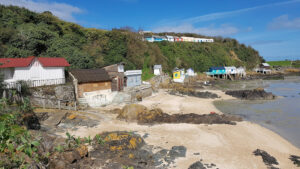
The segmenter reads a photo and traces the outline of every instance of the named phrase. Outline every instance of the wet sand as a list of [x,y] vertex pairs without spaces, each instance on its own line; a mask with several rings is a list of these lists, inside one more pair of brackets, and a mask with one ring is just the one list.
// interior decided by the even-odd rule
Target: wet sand
[[[99,125],[93,128],[81,127],[75,131],[69,130],[70,133],[81,137],[90,136],[92,137],[99,133],[106,131],[134,131],[142,136],[148,134],[145,140],[147,144],[169,149],[173,146],[185,146],[187,150],[186,158],[178,158],[170,168],[187,169],[191,164],[201,159],[203,163],[212,163],[216,164],[216,168],[226,168],[230,169],[239,168],[267,168],[263,162],[261,157],[254,156],[253,153],[257,148],[264,150],[277,159],[279,163],[278,168],[296,168],[296,166],[288,159],[290,155],[300,155],[300,150],[296,147],[277,134],[256,124],[247,121],[239,122],[235,125],[217,124],[213,125],[177,124],[162,124],[149,126],[117,120],[115,114],[110,114],[103,110],[119,107],[123,107],[121,105],[107,107],[102,109],[92,110],[95,113],[94,118],[98,117],[100,121]],[[222,98],[214,99],[204,99],[186,96],[178,96],[170,95],[163,91],[161,91],[151,97],[145,98],[140,104],[147,106],[149,108],[157,107],[170,114],[181,113],[187,113],[206,114],[212,112],[221,113],[213,104],[214,100],[231,99],[233,98],[220,91],[211,91],[218,94]],[[194,153],[200,153],[200,155],[194,155]],[[64,136],[64,133],[58,133]]]

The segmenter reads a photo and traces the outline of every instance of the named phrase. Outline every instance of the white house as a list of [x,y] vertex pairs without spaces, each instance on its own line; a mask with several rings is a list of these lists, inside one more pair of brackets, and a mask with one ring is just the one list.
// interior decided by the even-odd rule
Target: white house
[[4,78],[4,82],[6,83],[8,88],[16,87],[16,82],[21,81],[26,81],[29,85],[31,87],[41,86],[45,85],[64,84],[65,82],[65,68],[71,65],[63,58],[55,58],[37,57],[31,56],[26,58],[0,58],[0,71],[2,75],[3,73]]
[[172,36],[166,35],[167,40],[170,42],[174,42],[174,37]]
[[157,75],[162,75],[162,65],[154,65],[153,70],[154,68],[154,75],[159,76]]

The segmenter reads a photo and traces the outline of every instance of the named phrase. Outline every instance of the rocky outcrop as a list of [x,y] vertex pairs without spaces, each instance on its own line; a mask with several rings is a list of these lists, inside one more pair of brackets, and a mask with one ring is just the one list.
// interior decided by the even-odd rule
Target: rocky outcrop
[[170,115],[165,113],[164,114],[162,110],[158,108],[149,110],[144,106],[137,104],[130,104],[132,105],[127,105],[123,107],[123,108],[120,112],[117,118],[122,119],[129,121],[136,121],[140,124],[145,124],[166,123],[181,123],[202,124],[229,124],[233,125],[236,124],[235,121],[242,121],[242,118],[236,116],[223,114],[221,115],[215,113],[211,114],[205,114],[201,115],[197,114],[190,113],[192,114],[176,114]]
[[250,90],[238,90],[226,91],[225,93],[234,97],[239,98],[243,100],[272,100],[276,98],[277,97],[270,92],[266,92],[263,88],[256,88],[258,89]]

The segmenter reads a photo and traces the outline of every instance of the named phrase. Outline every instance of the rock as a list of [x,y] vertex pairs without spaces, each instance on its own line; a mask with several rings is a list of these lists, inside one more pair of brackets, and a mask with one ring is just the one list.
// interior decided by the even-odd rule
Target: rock
[[293,163],[299,167],[300,167],[300,156],[292,155],[291,154],[289,159],[292,161],[293,161]]
[[199,161],[196,162],[191,165],[190,165],[188,169],[206,169],[206,167],[204,167],[204,165]]
[[43,121],[47,120],[50,116],[49,116],[48,112],[35,112],[36,116],[38,117],[39,121]]
[[49,165],[49,169],[66,169],[67,167],[67,165],[65,161],[61,160],[54,160],[52,161],[51,161]]
[[62,156],[64,160],[71,164],[72,163],[76,162],[77,160],[81,159],[81,157],[78,151],[66,151],[68,152],[63,152]]
[[173,146],[169,153],[170,157],[174,158],[181,157],[185,157],[186,155],[186,149],[187,151],[186,147],[182,146]]
[[268,166],[272,166],[273,164],[277,165],[279,164],[276,159],[276,158],[272,156],[265,151],[263,150],[258,149],[256,150],[252,153],[256,156],[261,156],[263,160],[264,163]]
[[171,115],[164,113],[161,109],[157,108],[156,109],[148,110],[145,106],[134,104],[130,105],[126,105],[118,116],[119,119],[124,119],[128,121],[136,121],[140,124],[144,124],[165,123],[181,123],[202,124],[229,124],[233,125],[237,124],[233,121],[242,121],[242,118],[232,115],[228,115],[224,114],[220,115],[215,113],[213,114],[206,114],[202,115],[190,113],[191,114],[175,114]]
[[41,128],[40,123],[38,118],[34,112],[27,112],[23,114],[22,115],[22,123],[29,129],[35,130],[39,130]]
[[131,121],[137,120],[137,118],[139,114],[147,112],[147,108],[145,106],[137,104],[129,104],[131,105],[127,105],[123,107],[122,111],[118,116],[117,118],[125,119]]
[[88,155],[88,150],[87,146],[83,145],[79,146],[81,147],[76,148],[76,150],[79,154],[81,158],[82,158]]
[[235,97],[246,100],[272,100],[276,98],[277,97],[270,92],[266,92],[264,89],[260,88],[256,88],[258,89],[250,90],[242,90],[230,91],[226,91],[225,94],[230,95],[234,97]]

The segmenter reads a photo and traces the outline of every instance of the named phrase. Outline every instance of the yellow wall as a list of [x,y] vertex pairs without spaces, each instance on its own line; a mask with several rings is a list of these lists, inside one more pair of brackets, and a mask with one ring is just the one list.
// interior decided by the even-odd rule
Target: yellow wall
[[180,71],[176,71],[178,72],[173,72],[173,79],[180,79],[180,73],[181,75]]

